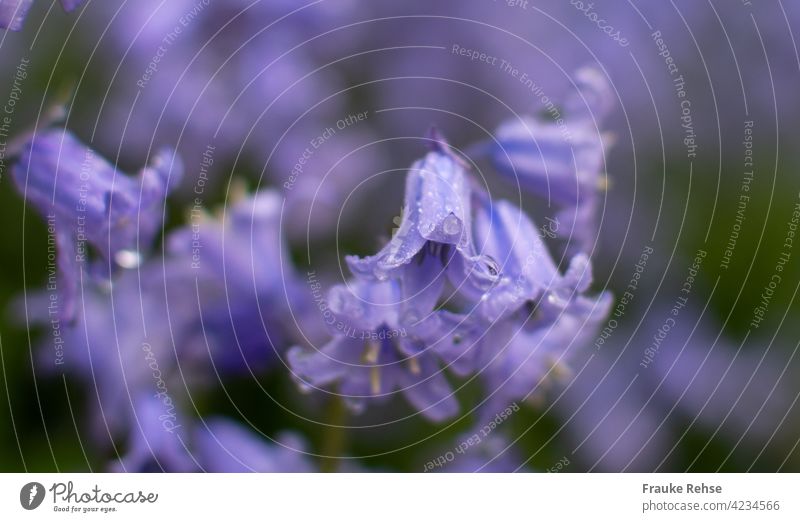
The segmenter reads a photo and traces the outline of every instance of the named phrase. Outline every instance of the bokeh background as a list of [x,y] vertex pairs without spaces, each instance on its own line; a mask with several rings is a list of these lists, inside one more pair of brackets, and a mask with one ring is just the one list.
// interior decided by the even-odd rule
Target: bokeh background
[[[404,170],[425,151],[425,134],[434,125],[459,149],[484,139],[504,121],[518,114],[542,114],[542,97],[561,101],[575,90],[575,71],[587,65],[598,67],[613,88],[615,102],[597,128],[614,143],[604,161],[608,184],[598,216],[599,232],[592,253],[596,290],[608,289],[621,298],[645,249],[652,249],[635,296],[602,346],[592,342],[573,357],[570,372],[504,424],[503,431],[520,466],[535,471],[800,471],[800,416],[798,375],[800,250],[793,250],[761,324],[750,324],[784,247],[794,208],[799,203],[800,63],[796,42],[800,23],[798,3],[783,1],[594,1],[416,1],[104,1],[90,0],[70,14],[44,0],[35,2],[22,31],[0,33],[0,104],[18,92],[11,133],[17,137],[52,120],[70,129],[125,172],[136,172],[160,145],[174,145],[187,165],[185,183],[170,200],[166,230],[185,224],[207,146],[214,145],[214,163],[202,197],[209,210],[225,204],[237,190],[282,186],[309,141],[349,115],[367,112],[366,119],[337,132],[310,161],[296,188],[287,192],[285,231],[301,273],[324,266],[335,281],[343,255],[372,253],[391,232],[401,208]],[[27,324],[24,295],[45,285],[46,229],[39,216],[27,209],[10,179],[7,158],[0,179],[0,365],[0,471],[83,471],[105,469],[110,450],[93,451],[88,409],[95,391],[79,380],[42,371],[36,361],[47,333]],[[217,390],[193,393],[196,413],[242,419],[269,436],[288,429],[306,436],[314,452],[347,454],[367,469],[422,471],[426,462],[453,447],[456,436],[471,428],[470,416],[442,427],[417,418],[375,429],[328,429],[319,423],[341,415],[334,403],[298,394],[287,373],[273,367],[256,376],[225,376]],[[678,296],[699,250],[705,253],[684,308],[648,368],[639,364]],[[353,426],[382,422],[387,408],[395,418],[410,408],[399,399],[346,421]],[[685,98],[680,98],[657,32],[684,81]],[[681,103],[689,99],[694,143],[687,144]],[[534,215],[547,215],[547,202],[526,196],[525,208]],[[476,404],[481,391],[468,385],[458,391],[461,404]],[[745,172],[753,170],[748,201],[737,222]],[[516,196],[515,188],[491,178],[486,181],[500,195]],[[747,122],[752,122],[752,169],[745,165]],[[541,88],[539,95],[501,64],[524,73]],[[453,52],[454,46],[487,54],[483,62]],[[728,262],[725,252],[735,229],[739,234]]]

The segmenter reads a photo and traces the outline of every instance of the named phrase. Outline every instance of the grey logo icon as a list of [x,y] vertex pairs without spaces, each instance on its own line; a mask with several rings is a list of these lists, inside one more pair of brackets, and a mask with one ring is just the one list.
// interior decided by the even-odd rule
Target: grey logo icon
[[22,487],[20,494],[20,502],[23,508],[27,510],[33,510],[40,506],[44,499],[45,493],[45,488],[41,483],[35,482],[31,482]]

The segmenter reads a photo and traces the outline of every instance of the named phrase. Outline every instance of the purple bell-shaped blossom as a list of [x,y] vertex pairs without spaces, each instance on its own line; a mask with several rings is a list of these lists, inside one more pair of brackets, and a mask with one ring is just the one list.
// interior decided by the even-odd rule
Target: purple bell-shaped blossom
[[491,397],[483,409],[487,411],[505,407],[513,401],[529,399],[550,382],[549,378],[567,367],[570,352],[579,351],[608,315],[612,301],[611,295],[605,292],[596,297],[586,295],[592,280],[590,261],[582,254],[575,255],[562,275],[549,253],[540,231],[529,217],[517,207],[506,201],[491,202],[484,193],[475,198],[474,242],[482,248],[481,253],[495,259],[499,280],[493,288],[479,296],[459,313],[440,310],[424,318],[412,332],[437,332],[432,348],[452,370],[461,375],[479,372]]
[[123,174],[68,132],[57,130],[36,133],[23,148],[20,159],[11,172],[19,191],[46,221],[57,246],[63,317],[72,318],[79,271],[90,263],[96,252],[104,262],[93,263],[89,272],[107,274],[116,267],[135,268],[141,263],[141,252],[148,249],[162,225],[165,198],[182,176],[182,164],[171,150],[162,150],[136,178]]
[[[389,398],[395,391],[401,391],[414,407],[432,421],[441,421],[456,415],[458,407],[451,389],[440,368],[438,359],[432,351],[419,348],[425,341],[409,334],[400,320],[408,305],[404,300],[398,280],[370,281],[355,279],[347,285],[336,285],[328,294],[329,308],[332,313],[329,325],[334,337],[319,350],[307,350],[297,347],[291,349],[288,354],[289,363],[300,385],[308,390],[336,384],[338,392],[352,409],[360,412],[368,399],[379,400]],[[418,313],[429,314],[431,310],[421,308]],[[433,301],[427,301],[427,306],[432,307]]]
[[555,318],[564,311],[581,314],[594,308],[597,300],[583,296],[592,281],[591,262],[585,254],[578,254],[572,257],[565,272],[561,274],[544,241],[541,230],[520,208],[505,200],[493,202],[483,193],[478,198],[474,223],[475,244],[481,245],[481,253],[494,259],[499,281],[493,288],[478,299],[477,310],[484,319],[493,322],[505,315],[515,312],[527,304],[535,304],[540,315],[546,314],[550,319]]
[[613,103],[612,91],[604,76],[593,67],[578,70],[576,77],[578,92],[565,100],[564,117],[556,120],[527,116],[515,118],[504,123],[496,130],[495,141],[474,147],[475,153],[488,155],[496,169],[506,180],[525,191],[542,198],[559,208],[558,218],[563,224],[558,233],[575,244],[575,250],[590,252],[597,233],[596,219],[601,195],[607,183],[603,170],[607,151],[612,142],[611,138],[602,134],[598,126]]
[[294,333],[292,315],[302,317],[308,308],[295,271],[289,260],[290,255],[282,237],[280,226],[282,199],[275,191],[262,191],[228,206],[221,220],[214,218],[201,209],[192,209],[191,224],[171,234],[168,241],[170,255],[177,257],[187,273],[196,278],[199,305],[196,342],[203,347],[210,345],[214,364],[222,371],[237,373],[262,370],[274,358],[276,351],[283,351]]
[[[348,256],[346,260],[351,271],[356,276],[382,281],[392,277],[407,276],[413,260],[421,253],[423,258],[417,258],[416,264],[428,270],[415,276],[432,280],[437,278],[436,266],[447,268],[446,274],[456,286],[476,287],[485,290],[495,283],[497,273],[490,259],[477,255],[472,240],[472,211],[471,207],[472,181],[460,159],[451,151],[446,143],[434,133],[434,150],[413,165],[407,175],[402,219],[399,228],[389,243],[375,255],[366,257]],[[426,258],[431,255],[440,257],[441,263],[437,265],[427,263]]]

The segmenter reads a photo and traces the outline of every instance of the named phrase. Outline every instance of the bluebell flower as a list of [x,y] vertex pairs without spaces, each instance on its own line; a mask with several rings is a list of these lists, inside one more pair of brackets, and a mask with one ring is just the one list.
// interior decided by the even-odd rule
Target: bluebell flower
[[570,376],[576,355],[582,352],[608,315],[612,302],[611,296],[606,292],[597,298],[579,297],[585,308],[578,310],[578,305],[571,309],[542,303],[507,320],[496,323],[490,328],[479,351],[478,370],[487,392],[487,399],[481,415],[490,415],[517,401],[537,403],[553,384]]
[[[151,164],[134,177],[123,174],[68,132],[49,130],[35,134],[23,148],[20,159],[11,171],[18,189],[53,230],[57,247],[61,294],[63,298],[63,317],[70,318],[74,312],[75,291],[79,276],[78,271],[85,269],[92,273],[109,274],[115,267],[134,268],[140,264],[143,253],[149,249],[154,238],[161,228],[166,197],[182,176],[182,164],[171,150],[165,149],[156,155]],[[95,252],[102,258],[102,262],[90,263]]]
[[198,463],[192,455],[189,446],[191,442],[188,430],[165,429],[163,420],[164,416],[162,405],[158,399],[145,394],[138,394],[133,396],[125,411],[130,410],[130,427],[126,444],[127,450],[122,458],[112,464],[111,471],[117,471],[141,473],[146,472],[192,472],[198,469]]
[[[439,362],[433,351],[425,349],[425,340],[410,336],[401,321],[405,301],[398,280],[370,281],[355,279],[346,284],[333,287],[328,294],[328,305],[331,313],[329,324],[333,334],[332,339],[319,349],[292,348],[288,353],[288,360],[294,375],[304,389],[309,390],[336,385],[336,391],[354,411],[362,411],[368,400],[378,401],[385,400],[400,391],[412,405],[426,417],[435,421],[441,421],[456,415],[458,407],[450,387],[439,366]],[[431,310],[419,310],[424,314]]]
[[194,453],[203,471],[217,473],[238,473],[247,472],[270,473],[309,473],[317,471],[317,467],[308,455],[305,441],[297,435],[292,433],[279,434],[273,441],[268,442],[237,423],[221,417],[217,417],[203,420],[195,429],[193,438]]
[[507,181],[523,190],[547,200],[549,204],[559,208],[558,218],[562,225],[557,232],[563,237],[569,238],[578,251],[591,252],[597,231],[596,223],[600,199],[606,185],[604,169],[607,150],[611,143],[611,138],[602,134],[598,126],[613,104],[612,91],[604,76],[596,69],[586,68],[575,73],[579,91],[565,100],[563,116],[555,120],[542,117],[521,116],[503,123],[497,130],[494,140],[471,149],[477,154],[488,154],[497,170]]
[[572,257],[565,272],[561,273],[544,240],[542,231],[520,208],[505,200],[494,202],[483,195],[477,199],[474,227],[475,243],[481,245],[481,252],[494,260],[499,281],[486,293],[481,296],[476,309],[487,320],[493,322],[501,317],[515,312],[527,304],[535,304],[540,315],[554,318],[564,310],[579,312],[594,307],[594,300],[583,297],[592,282],[591,263],[586,254],[580,253]]
[[474,243],[482,246],[482,253],[495,259],[499,282],[459,313],[441,310],[426,316],[412,332],[438,332],[438,337],[431,347],[451,368],[462,374],[479,373],[491,398],[483,411],[506,407],[512,401],[528,399],[547,386],[552,377],[568,366],[570,352],[580,351],[609,313],[612,297],[607,291],[595,297],[587,295],[592,280],[590,260],[583,254],[574,255],[563,275],[559,270],[534,222],[519,208],[507,201],[492,202],[485,193],[475,198]]
[[[211,366],[208,345],[197,340],[203,334],[198,329],[198,300],[194,281],[184,269],[183,265],[168,259],[147,261],[138,271],[125,271],[109,285],[91,280],[84,281],[79,304],[79,312],[71,323],[59,319],[53,308],[54,294],[47,291],[25,295],[29,321],[47,326],[37,358],[37,370],[42,373],[64,375],[71,385],[83,385],[95,391],[89,395],[86,418],[89,436],[99,448],[129,431],[131,420],[129,403],[133,396],[155,397],[160,401],[163,415],[172,416],[173,424],[181,424],[176,417],[180,404],[186,402],[186,394],[207,389],[215,376]],[[222,349],[212,345],[213,352]]]
[[214,218],[197,208],[192,210],[189,224],[168,237],[168,252],[197,283],[198,307],[197,343],[210,347],[214,364],[221,371],[238,373],[263,370],[297,335],[294,317],[304,317],[311,304],[306,291],[302,291],[280,228],[283,201],[277,192],[265,190],[248,197],[243,197],[225,209],[221,219]]
[[[313,356],[305,370],[300,369],[300,359],[295,359],[293,366],[301,376],[308,376],[314,385],[327,384],[333,378],[320,369],[327,364],[336,367],[335,380],[340,381],[341,392],[355,408],[363,407],[363,396],[385,396],[388,390],[401,389],[412,404],[428,418],[438,421],[451,417],[458,409],[449,386],[441,372],[440,363],[449,359],[445,348],[439,357],[428,347],[439,340],[439,332],[426,326],[441,297],[447,280],[464,296],[479,296],[494,284],[497,274],[491,258],[477,254],[472,241],[472,182],[462,163],[440,136],[434,133],[432,151],[412,166],[407,175],[403,215],[398,229],[388,244],[377,254],[362,258],[350,255],[345,259],[356,278],[347,289],[339,285],[330,292],[331,309],[344,316],[342,331],[334,332],[334,340]],[[381,336],[403,333],[396,341],[385,340],[367,345],[351,339],[346,334],[355,319],[359,337]],[[358,315],[373,302],[383,303],[378,316],[363,323]],[[468,371],[461,357],[453,356],[451,362],[456,373]]]
[[[195,0],[142,0],[121,6],[93,4],[89,14],[97,26],[108,27],[109,45],[98,50],[108,62],[121,63],[134,79],[112,89],[96,137],[109,147],[116,146],[115,137],[126,135],[125,159],[136,158],[149,148],[153,135],[160,141],[174,143],[190,172],[199,172],[207,147],[213,147],[214,162],[263,174],[263,181],[282,187],[287,200],[287,231],[302,237],[331,233],[343,204],[362,180],[362,172],[377,172],[378,156],[373,147],[361,147],[372,140],[366,120],[340,129],[337,125],[351,114],[365,112],[368,106],[355,111],[345,95],[348,84],[338,72],[337,61],[341,47],[328,44],[336,35],[302,44],[327,30],[341,25],[338,21],[349,16],[351,1],[331,3],[255,2],[234,1],[202,3]],[[203,181],[206,193],[221,186],[223,171],[213,169]],[[348,37],[352,31],[338,31],[337,35]],[[159,63],[150,64],[156,54]]]
[[[0,0],[0,28],[16,31],[21,29],[25,18],[34,0]],[[70,12],[79,6],[83,0],[60,0],[61,5],[65,11]]]
[[164,425],[164,416],[159,400],[145,396],[133,396],[131,406],[131,422],[124,455],[111,463],[110,471],[138,472],[167,472],[174,473],[189,472],[236,473],[246,472],[277,473],[297,472],[308,473],[317,471],[316,466],[308,455],[305,441],[293,433],[282,433],[269,442],[260,438],[254,433],[233,421],[220,417],[205,419],[193,419],[178,432]]
[[[575,256],[562,276],[533,222],[520,209],[505,201],[494,203],[482,189],[475,187],[457,156],[441,141],[434,150],[413,166],[407,176],[404,214],[395,236],[378,254],[364,258],[351,256],[346,259],[356,278],[346,286],[335,286],[329,294],[331,322],[335,326],[333,340],[316,353],[295,348],[290,353],[290,364],[306,386],[315,387],[338,383],[342,393],[357,407],[363,407],[363,398],[381,396],[414,380],[406,366],[396,364],[411,356],[423,378],[432,378],[443,364],[459,376],[485,370],[486,382],[500,402],[525,398],[549,372],[549,364],[572,346],[580,347],[585,332],[593,332],[608,312],[611,296],[586,297],[591,280],[591,264],[583,253]],[[428,408],[452,394],[443,380],[423,395],[410,395],[417,387],[405,390],[412,404],[434,421],[453,416],[458,406],[448,398],[446,414]],[[454,290],[454,310],[439,310],[447,281]],[[409,333],[394,340],[392,334],[398,330]]]
[[472,180],[467,174],[462,160],[455,155],[444,140],[434,132],[432,136],[433,150],[422,159],[414,163],[407,174],[402,218],[398,229],[390,241],[375,255],[364,257],[348,256],[346,260],[351,272],[358,277],[382,281],[392,277],[403,277],[404,282],[413,281],[412,286],[427,290],[444,275],[461,291],[472,296],[480,294],[492,286],[497,280],[497,271],[491,258],[477,253],[472,234]]

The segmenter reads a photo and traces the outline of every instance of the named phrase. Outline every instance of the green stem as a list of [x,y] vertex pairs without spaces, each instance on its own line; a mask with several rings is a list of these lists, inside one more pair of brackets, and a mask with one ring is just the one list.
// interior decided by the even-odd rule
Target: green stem
[[328,424],[324,431],[322,445],[322,461],[320,467],[321,471],[331,473],[337,471],[341,461],[339,457],[343,455],[345,451],[347,443],[347,436],[346,429],[343,427],[347,419],[347,410],[343,399],[339,395],[335,395],[330,401],[328,405]]

